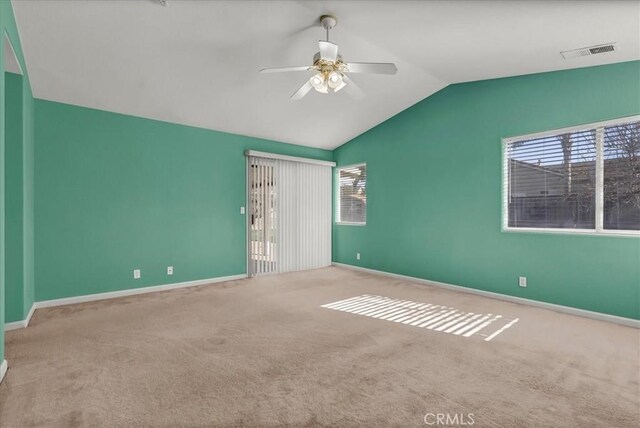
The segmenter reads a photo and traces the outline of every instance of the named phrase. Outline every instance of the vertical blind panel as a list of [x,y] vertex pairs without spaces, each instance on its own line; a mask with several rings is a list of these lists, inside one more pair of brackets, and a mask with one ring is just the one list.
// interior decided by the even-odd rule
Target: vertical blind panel
[[331,167],[321,165],[255,157],[249,157],[250,207],[251,218],[250,229],[250,275],[287,272],[329,266],[331,262]]
[[366,184],[367,178],[366,165],[359,165],[351,167],[343,168],[339,169],[338,177],[339,185],[339,204],[337,216],[340,222],[366,223]]
[[278,200],[278,235],[281,239],[281,244],[278,248],[278,272],[286,272],[324,267],[331,265],[331,167],[313,164],[277,160],[278,181],[280,194],[282,198]]
[[640,230],[640,121],[605,127],[603,145],[603,162],[604,166],[603,177],[603,228],[611,230]]
[[593,229],[595,225],[596,145],[595,141],[596,135],[595,129],[512,142],[507,145],[508,225],[512,227],[582,229]]

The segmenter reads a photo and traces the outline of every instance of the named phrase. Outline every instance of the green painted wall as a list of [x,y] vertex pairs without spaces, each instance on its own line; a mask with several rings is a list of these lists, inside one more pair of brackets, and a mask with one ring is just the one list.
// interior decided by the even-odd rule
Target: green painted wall
[[[2,39],[0,45],[0,365],[4,359],[4,336],[5,302],[5,233],[4,227],[5,209],[4,195],[5,195],[4,171],[5,155],[5,87],[4,42]],[[0,0],[0,36],[3,36],[6,22],[10,6],[4,1]]]
[[23,137],[24,144],[23,149],[23,187],[24,191],[23,196],[23,202],[24,206],[23,213],[24,217],[23,224],[23,244],[24,290],[23,315],[22,319],[26,318],[35,300],[35,250],[34,227],[35,202],[34,200],[35,158],[34,116],[35,112],[34,100],[29,83],[23,79]]
[[[46,101],[35,100],[36,149],[35,154],[35,211],[36,301],[245,273],[245,216],[240,214],[240,207],[245,205],[245,148],[329,160],[332,152],[145,119]],[[134,281],[132,273],[136,267],[142,270],[142,278]],[[166,276],[167,265],[175,266],[174,276]]]
[[23,102],[23,199],[23,291],[24,291],[22,319],[26,318],[35,300],[35,267],[34,244],[34,161],[35,150],[34,133],[34,101],[28,81],[22,78]]
[[5,240],[6,254],[5,277],[5,322],[12,322],[25,319],[34,301],[33,211],[33,157],[34,153],[33,136],[33,99],[23,76],[5,72]]
[[[361,227],[335,225],[334,229],[333,260],[338,262],[631,318],[640,319],[640,238],[520,233],[501,232],[501,138],[560,128],[640,113],[640,61],[619,64],[453,85],[420,102],[334,151],[334,159],[340,166],[365,161],[368,167],[368,201],[367,226]],[[528,288],[518,288],[517,277],[528,276]],[[356,251],[361,253],[361,261],[355,260]]]
[[5,234],[5,246],[6,250],[5,263],[5,297],[7,304],[5,311],[5,320],[9,322],[24,319],[24,198],[23,123],[22,76],[10,73],[5,73]]
[[[24,319],[32,305],[34,296],[33,195],[33,159],[34,152],[33,129],[33,98],[23,54],[11,4],[8,0],[0,0],[0,362],[4,357],[4,329],[5,317],[9,322]],[[4,58],[4,44],[1,38],[6,33],[10,39],[24,75],[22,77],[5,73]],[[6,279],[11,280],[11,290],[5,290]],[[8,121],[4,123],[6,114]],[[7,133],[8,141],[4,140]]]

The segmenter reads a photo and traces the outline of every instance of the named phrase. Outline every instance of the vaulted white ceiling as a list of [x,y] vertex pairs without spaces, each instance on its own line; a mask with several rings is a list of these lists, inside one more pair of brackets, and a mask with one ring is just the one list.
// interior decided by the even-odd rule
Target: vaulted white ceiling
[[[168,7],[162,7],[157,0],[98,0],[84,1],[12,0],[34,95],[38,98],[240,134],[329,149],[337,147],[420,100],[453,83],[580,67],[640,59],[640,3],[636,1],[339,1],[212,1],[168,0]],[[281,74],[258,74],[261,67],[309,65],[324,34],[317,17],[326,13],[337,15],[339,24],[330,34],[346,61],[396,62],[398,75],[352,75],[367,96],[355,101],[343,92],[323,96],[313,91],[301,101],[289,101],[289,96],[309,78],[308,72]],[[567,60],[558,52],[617,41],[619,51]]]

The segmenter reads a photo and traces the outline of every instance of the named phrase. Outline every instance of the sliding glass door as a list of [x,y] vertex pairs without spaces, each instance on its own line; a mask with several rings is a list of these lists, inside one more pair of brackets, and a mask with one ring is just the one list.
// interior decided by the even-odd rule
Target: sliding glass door
[[248,267],[250,276],[272,273],[278,273],[323,267],[331,264],[331,201],[332,171],[331,164],[327,162],[315,163],[249,155],[248,160]]
[[248,191],[249,209],[248,213],[249,217],[249,265],[250,275],[276,272],[276,214],[275,161],[270,159],[249,157],[249,182]]

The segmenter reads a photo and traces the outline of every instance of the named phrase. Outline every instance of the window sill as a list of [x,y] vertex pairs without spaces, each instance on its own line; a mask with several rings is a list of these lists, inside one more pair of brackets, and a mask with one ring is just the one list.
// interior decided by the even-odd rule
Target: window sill
[[567,229],[523,228],[503,227],[502,231],[508,233],[534,233],[549,234],[572,235],[603,236],[634,237],[640,237],[640,231],[605,230],[599,231],[588,229]]
[[366,226],[366,223],[356,222],[335,222],[336,225],[345,226]]

